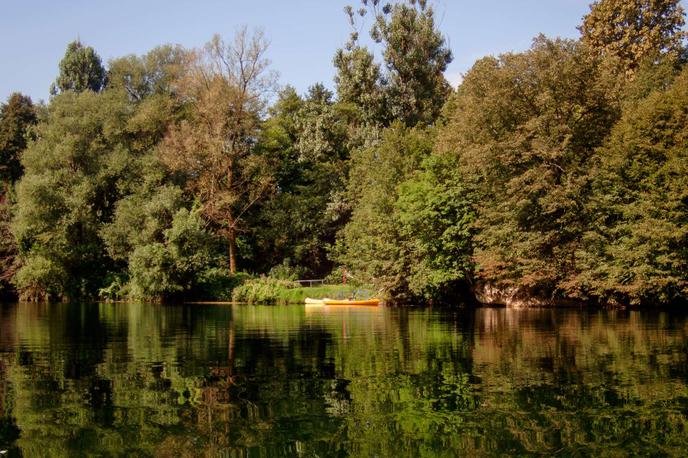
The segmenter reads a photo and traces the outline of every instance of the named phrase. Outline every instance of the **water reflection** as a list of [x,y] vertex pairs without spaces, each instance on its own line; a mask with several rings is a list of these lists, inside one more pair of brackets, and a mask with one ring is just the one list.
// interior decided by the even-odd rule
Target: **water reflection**
[[308,307],[100,305],[65,304],[51,306],[26,304],[0,306],[0,448],[10,456],[69,456],[94,454],[118,456],[446,456],[483,454],[680,454],[688,445],[685,433],[688,423],[688,321],[684,313],[479,309],[475,311],[446,311],[357,307]]

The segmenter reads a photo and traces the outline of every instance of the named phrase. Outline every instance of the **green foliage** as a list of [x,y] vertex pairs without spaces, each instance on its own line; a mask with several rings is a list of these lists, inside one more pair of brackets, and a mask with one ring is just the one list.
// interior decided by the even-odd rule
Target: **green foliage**
[[29,139],[30,129],[38,121],[36,111],[30,98],[15,92],[8,98],[7,102],[0,105],[0,179],[4,183],[13,183],[22,175],[21,155],[26,146]]
[[407,249],[395,209],[400,184],[411,177],[424,159],[431,154],[433,135],[422,129],[407,129],[399,123],[384,131],[379,145],[355,151],[351,160],[351,171],[348,191],[353,205],[352,219],[341,232],[335,255],[337,262],[345,266],[364,281],[372,283],[400,298],[408,294],[408,270],[415,261]]
[[183,296],[195,290],[203,290],[205,295],[210,290],[222,290],[221,284],[228,275],[218,276],[215,267],[217,263],[217,243],[207,231],[198,209],[188,210],[188,203],[181,189],[164,181],[163,171],[158,163],[153,161],[147,164],[141,161],[144,183],[136,192],[119,200],[111,222],[104,225],[100,233],[110,258],[126,266],[127,281],[122,283],[119,277],[115,278],[116,284],[122,284],[121,296],[150,299],[159,299]]
[[131,293],[133,297],[147,298],[154,297],[165,297],[191,290],[194,286],[194,282],[201,272],[210,264],[211,258],[209,236],[205,231],[198,211],[190,212],[183,208],[175,213],[172,219],[171,226],[163,231],[163,241],[144,244],[135,247],[128,259],[131,278]]
[[[185,203],[181,189],[172,185],[166,185],[155,181],[151,183],[146,183],[139,192],[123,198],[117,202],[116,209],[112,221],[103,227],[101,234],[110,256],[115,260],[126,260],[131,253],[138,247],[155,242],[163,242],[165,230],[170,227],[176,214],[184,208]],[[149,180],[152,174],[147,174]]]
[[[149,188],[163,184],[165,172],[156,162],[149,149],[160,140],[174,113],[174,107],[161,96],[150,98],[134,106],[123,90],[113,89],[101,93],[68,91],[52,98],[45,120],[36,127],[36,140],[29,145],[22,160],[26,173],[17,186],[17,200],[13,228],[19,247],[20,260],[28,262],[16,278],[17,286],[27,299],[92,296],[100,289],[107,286],[107,277],[123,265],[124,255],[152,230],[163,231],[160,227],[136,231],[143,218],[140,213],[126,222],[133,228],[120,234],[118,241],[113,234],[107,247],[103,240],[103,228],[112,222],[119,200],[135,192],[153,194]],[[159,193],[173,192],[163,187]]]
[[621,303],[665,303],[688,297],[688,69],[684,69],[669,88],[660,88],[639,103],[628,106],[605,146],[600,150],[599,167],[595,170],[594,197],[590,203],[596,222],[586,234],[586,246],[582,256],[584,265],[581,282],[597,296],[609,297]]
[[[17,284],[20,289],[38,290],[43,284],[46,292],[58,292],[72,297],[90,294],[97,289],[109,264],[98,234],[101,222],[106,221],[111,217],[114,204],[120,196],[119,184],[131,178],[131,158],[127,155],[126,123],[129,112],[127,105],[116,93],[97,94],[88,90],[81,94],[69,91],[54,98],[50,104],[48,119],[37,127],[37,140],[26,149],[22,161],[26,173],[17,186],[17,209],[13,224],[13,230],[18,242],[20,256],[28,260],[17,277]],[[64,281],[59,289],[54,286]],[[39,268],[31,267],[34,262]],[[60,274],[53,278],[55,272]]]
[[287,280],[282,280],[270,277],[261,277],[246,281],[233,290],[232,297],[234,301],[255,304],[302,304],[306,298],[322,298],[343,299],[353,297],[361,290],[358,286],[350,285],[327,285],[308,287],[302,287],[297,283]]
[[352,168],[349,191],[355,203],[351,220],[342,231],[335,254],[337,261],[352,271],[355,279],[373,284],[398,300],[408,301],[417,298],[432,300],[451,295],[453,289],[466,280],[471,270],[473,212],[466,192],[452,160],[432,155],[434,136],[432,132],[418,128],[409,129],[397,124],[384,132],[380,145],[356,152],[352,158]]
[[123,89],[134,101],[141,101],[153,95],[168,95],[173,93],[174,82],[183,70],[183,64],[186,53],[180,46],[164,45],[155,48],[141,57],[131,55],[115,59],[109,62],[107,77],[107,88]]
[[370,33],[371,38],[382,46],[385,71],[375,62],[371,51],[360,45],[355,15],[352,6],[346,9],[354,31],[344,49],[337,50],[334,61],[337,72],[335,79],[340,101],[355,106],[362,122],[375,125],[389,125],[398,120],[408,126],[431,125],[437,118],[451,90],[443,74],[452,59],[452,55],[443,36],[436,28],[433,8],[423,1],[408,0],[379,8],[379,2],[362,1],[363,6],[358,12],[361,17],[372,14],[374,21]]
[[269,272],[269,277],[281,280],[295,281],[296,280],[305,278],[304,268],[297,265],[293,265],[289,258],[285,258],[282,263],[272,267]]
[[563,282],[578,272],[576,256],[584,232],[590,227],[585,205],[590,185],[590,173],[594,149],[602,143],[618,116],[615,78],[609,76],[601,62],[589,54],[580,43],[566,40],[550,40],[540,36],[528,52],[480,59],[467,74],[447,112],[447,125],[442,130],[439,149],[458,158],[460,172],[476,204],[476,257],[479,279],[551,294],[559,288],[573,293]]
[[214,268],[211,263],[211,267],[206,267],[196,276],[193,289],[189,291],[188,297],[196,301],[201,301],[205,300],[212,301],[231,301],[234,289],[254,277],[250,274],[243,272],[239,272],[234,275],[229,275],[227,267],[224,264]]
[[[351,220],[341,232],[332,257],[364,281],[373,283],[398,299],[405,300],[420,296],[431,297],[451,283],[464,278],[464,268],[439,267],[444,261],[434,264],[428,257],[419,263],[417,258],[429,255],[432,249],[421,240],[420,222],[408,213],[433,203],[422,200],[421,193],[432,189],[440,194],[446,192],[435,188],[439,183],[423,182],[419,171],[418,182],[408,184],[404,191],[407,195],[398,207],[399,186],[421,169],[421,162],[432,153],[433,136],[422,130],[437,120],[451,90],[442,73],[453,58],[443,36],[436,28],[433,9],[424,2],[409,1],[380,6],[378,2],[363,2],[363,7],[355,13],[352,7],[346,8],[354,31],[345,48],[338,51],[335,57],[337,91],[341,103],[354,108],[357,142],[352,144],[346,202],[351,209]],[[374,61],[373,54],[359,43],[356,15],[362,17],[371,14],[374,20],[369,36],[382,47],[384,70]],[[465,199],[446,213],[462,213]],[[457,265],[470,254],[469,250],[458,258]],[[418,125],[418,130],[403,130]],[[457,237],[462,228],[455,231]]]
[[4,300],[13,298],[15,291],[11,281],[18,268],[17,249],[16,241],[11,232],[12,205],[16,199],[14,185],[24,172],[20,161],[28,142],[32,136],[32,130],[38,119],[37,110],[29,97],[14,93],[8,98],[7,102],[0,105],[0,242],[0,297]]
[[18,269],[17,248],[16,241],[11,231],[11,219],[12,215],[11,211],[15,198],[13,188],[10,188],[8,192],[5,192],[3,200],[0,203],[0,300],[12,300],[16,299],[16,292],[12,280]]
[[456,164],[437,157],[431,157],[426,162],[422,170],[409,180],[402,183],[396,205],[396,211],[399,222],[401,239],[407,241],[410,256],[414,261],[410,266],[409,288],[412,293],[430,300],[440,297],[450,289],[451,285],[466,279],[473,269],[472,260],[472,226],[474,217],[472,207],[458,173]]
[[78,40],[69,44],[63,58],[59,64],[59,74],[55,82],[51,85],[50,92],[54,95],[68,91],[81,92],[89,90],[96,92],[100,91],[105,84],[106,76],[106,72],[98,55],[92,47],[85,46]]
[[299,284],[288,280],[281,280],[269,277],[262,276],[259,278],[248,280],[233,290],[232,295],[233,300],[238,302],[257,303],[277,303],[287,290],[299,287]]
[[392,120],[402,120],[406,125],[413,126],[417,124],[430,125],[437,119],[451,89],[443,74],[453,58],[443,36],[436,28],[433,9],[424,1],[411,1],[407,3],[396,3],[376,14],[376,20],[370,35],[378,42],[384,44],[384,61],[388,71],[387,108]]
[[304,275],[321,277],[331,270],[331,263],[327,258],[327,247],[334,242],[335,235],[346,215],[346,210],[337,205],[346,183],[348,151],[347,113],[343,106],[332,102],[332,95],[319,84],[309,89],[309,94],[303,99],[290,89],[284,91],[271,111],[273,115],[264,125],[258,147],[259,153],[269,158],[272,163],[276,164],[277,192],[265,201],[255,216],[252,235],[257,252],[255,264],[257,269],[264,272],[288,259],[294,265],[300,266]]
[[15,281],[22,294],[23,300],[38,301],[44,301],[69,296],[79,285],[74,284],[74,282],[84,278],[70,278],[72,272],[68,272],[65,266],[59,262],[59,259],[55,260],[47,257],[39,253],[32,253],[22,259],[22,265],[15,277]]
[[375,124],[384,119],[384,101],[381,83],[381,72],[379,64],[375,63],[373,54],[366,48],[359,46],[351,46],[350,49],[338,49],[334,58],[334,65],[336,69],[335,82],[339,101],[356,107],[358,117],[366,124]]

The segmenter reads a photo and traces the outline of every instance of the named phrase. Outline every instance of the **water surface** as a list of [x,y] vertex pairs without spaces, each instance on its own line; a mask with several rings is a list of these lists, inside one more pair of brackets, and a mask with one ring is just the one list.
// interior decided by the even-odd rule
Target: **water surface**
[[681,456],[688,451],[688,322],[686,313],[647,311],[513,310],[489,308],[467,311],[416,309],[280,306],[263,306],[45,305],[0,305],[0,451],[6,456],[259,456],[451,456],[502,455],[621,456],[627,454]]

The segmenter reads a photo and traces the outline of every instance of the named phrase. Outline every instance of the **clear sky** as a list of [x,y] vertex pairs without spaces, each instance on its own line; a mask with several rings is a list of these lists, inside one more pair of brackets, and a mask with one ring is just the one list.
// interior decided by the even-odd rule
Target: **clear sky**
[[[49,86],[56,76],[58,63],[64,53],[67,43],[79,37],[83,43],[95,48],[105,62],[112,58],[130,54],[142,54],[160,44],[175,43],[188,47],[202,46],[215,32],[230,38],[237,28],[243,25],[262,28],[271,42],[269,54],[273,69],[280,73],[280,84],[292,84],[302,93],[314,82],[322,82],[332,88],[333,71],[332,60],[335,50],[343,45],[350,30],[343,8],[348,4],[357,5],[359,0],[195,0],[87,0],[0,0],[0,99],[5,100],[11,92],[18,91],[30,95],[34,100],[47,99]],[[523,50],[529,47],[533,37],[542,32],[549,36],[578,37],[577,26],[588,9],[587,0],[434,0],[440,30],[447,36],[454,55],[454,61],[447,70],[447,78],[455,84],[476,59],[489,54]]]

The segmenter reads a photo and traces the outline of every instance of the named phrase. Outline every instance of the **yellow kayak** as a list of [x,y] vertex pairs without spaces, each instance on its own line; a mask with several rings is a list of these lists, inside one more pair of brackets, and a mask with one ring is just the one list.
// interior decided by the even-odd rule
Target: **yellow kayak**
[[373,298],[366,300],[346,300],[348,299],[343,300],[323,299],[324,305],[364,305],[375,306],[379,305],[382,300],[377,298]]

